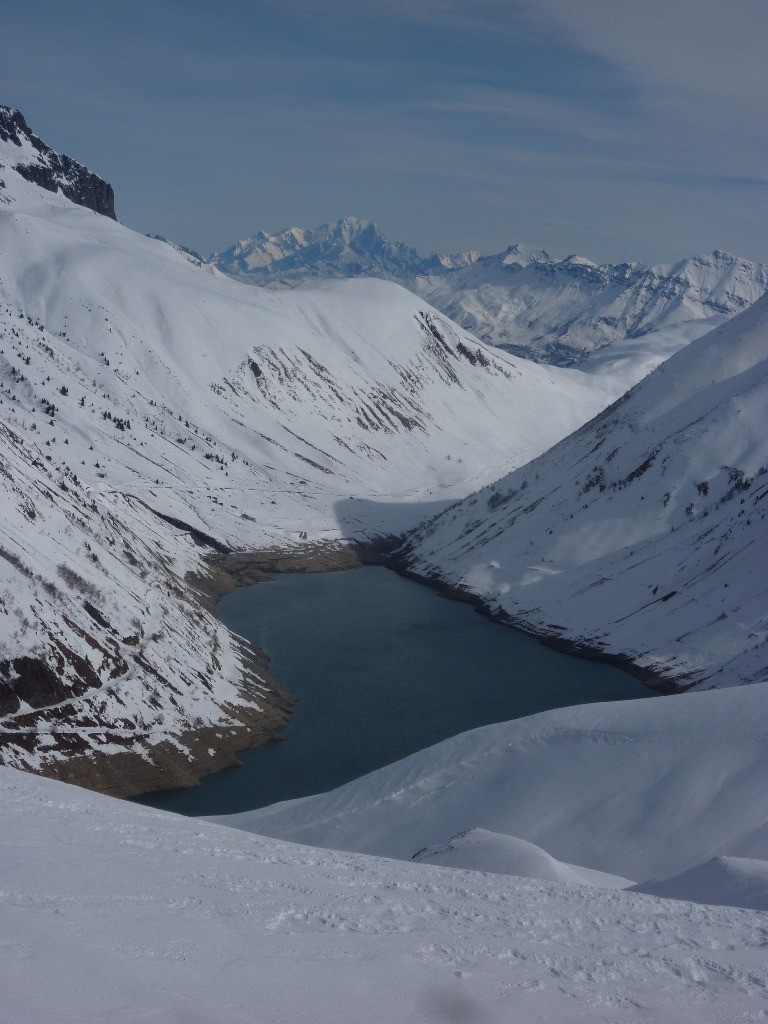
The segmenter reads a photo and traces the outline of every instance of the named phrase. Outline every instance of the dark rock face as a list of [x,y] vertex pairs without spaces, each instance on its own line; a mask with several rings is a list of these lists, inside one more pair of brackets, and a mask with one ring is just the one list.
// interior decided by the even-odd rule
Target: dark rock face
[[72,201],[112,219],[116,219],[114,207],[114,194],[111,185],[66,156],[55,156],[60,167],[48,167],[37,165],[19,165],[16,169],[26,179],[54,193],[60,188],[63,194]]
[[15,164],[15,169],[27,180],[52,192],[60,191],[73,202],[115,220],[114,195],[112,187],[97,175],[70,157],[57,154],[29,129],[22,114],[10,107],[0,106],[0,139],[14,144],[21,148],[25,141],[33,147],[37,155],[32,161],[28,159]]
[[[22,700],[32,708],[42,708],[51,704],[73,699],[88,689],[87,683],[81,681],[68,685],[60,675],[48,664],[40,658],[22,656],[11,661],[5,660],[0,663],[0,713],[6,714],[17,711]],[[84,660],[78,659],[99,687],[101,683]]]

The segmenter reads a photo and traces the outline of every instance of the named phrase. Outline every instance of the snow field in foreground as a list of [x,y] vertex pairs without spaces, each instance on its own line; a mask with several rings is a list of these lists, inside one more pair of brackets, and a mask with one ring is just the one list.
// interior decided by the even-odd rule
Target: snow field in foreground
[[8,769],[0,769],[0,790],[3,941],[0,947],[0,1003],[3,1019],[19,1024],[54,1024],[91,1019],[160,1024],[294,1024],[298,1021],[333,1024],[426,1024],[451,1020],[540,1023],[757,1024],[766,1013],[765,916],[754,912],[698,905],[612,890],[531,881],[307,848],[139,807]]

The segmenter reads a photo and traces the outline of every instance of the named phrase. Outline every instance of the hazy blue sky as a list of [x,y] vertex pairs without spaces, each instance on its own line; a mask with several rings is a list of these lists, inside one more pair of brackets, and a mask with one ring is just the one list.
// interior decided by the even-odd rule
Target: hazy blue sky
[[423,250],[500,250],[514,240],[603,259],[637,258],[656,263],[720,247],[753,258],[766,259],[766,63],[768,23],[764,0],[416,0],[101,0],[2,0],[0,101],[20,108],[38,135],[104,175],[115,187],[119,220],[138,230],[166,235],[207,253],[263,229],[316,225],[348,214],[376,220],[388,235]]

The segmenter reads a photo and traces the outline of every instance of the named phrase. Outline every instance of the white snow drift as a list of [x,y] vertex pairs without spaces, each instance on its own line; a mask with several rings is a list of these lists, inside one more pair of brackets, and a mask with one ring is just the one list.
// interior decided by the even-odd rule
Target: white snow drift
[[[463,733],[327,793],[216,820],[290,841],[404,859],[470,829],[479,828],[534,844],[559,861],[639,881],[684,871],[716,856],[763,858],[768,840],[768,684],[757,684],[728,690],[564,708]],[[492,871],[484,850],[473,866]],[[469,846],[464,844],[465,866],[469,866]],[[493,870],[504,870],[503,858]]]

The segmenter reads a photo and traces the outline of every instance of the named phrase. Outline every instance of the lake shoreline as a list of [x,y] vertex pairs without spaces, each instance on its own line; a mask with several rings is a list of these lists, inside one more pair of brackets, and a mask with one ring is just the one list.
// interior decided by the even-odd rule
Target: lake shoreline
[[524,620],[492,606],[478,595],[466,588],[449,583],[438,574],[426,575],[415,572],[397,553],[402,543],[402,537],[386,537],[373,542],[323,542],[292,548],[217,553],[207,556],[205,561],[210,570],[210,576],[197,576],[191,581],[200,592],[207,607],[213,612],[221,598],[239,587],[255,585],[266,580],[271,573],[316,573],[351,570],[366,565],[381,565],[408,579],[428,587],[444,598],[470,604],[480,613],[501,624],[534,638],[547,647],[584,660],[613,665],[639,681],[659,695],[671,695],[684,692],[687,688],[656,669],[638,665],[626,654],[608,652],[582,641],[564,638],[556,633],[532,626]]
[[[422,575],[412,570],[397,554],[403,538],[386,537],[370,542],[315,542],[294,547],[210,552],[204,558],[206,572],[188,575],[187,583],[204,607],[215,615],[219,601],[234,590],[267,581],[271,574],[305,573],[309,574],[348,571],[365,566],[383,566],[403,577],[427,587],[443,598],[468,604],[485,617],[534,639],[544,646],[580,659],[614,666],[660,695],[680,693],[686,689],[658,672],[636,664],[625,655],[608,653],[592,646],[537,629],[485,601],[467,589],[449,583],[438,575]],[[282,741],[279,730],[289,725],[295,701],[283,688],[280,681],[269,674],[270,654],[244,640],[243,653],[246,673],[257,671],[273,690],[279,710],[278,715],[266,714],[263,721],[257,717],[236,727],[205,730],[205,737],[192,732],[178,738],[196,749],[206,745],[209,733],[228,734],[224,737],[217,735],[217,756],[186,763],[184,772],[168,771],[174,758],[170,750],[166,778],[146,777],[147,786],[141,786],[144,765],[125,763],[134,779],[129,793],[117,782],[120,772],[117,764],[72,767],[76,776],[95,771],[100,783],[92,787],[115,795],[131,797],[197,787],[208,777],[226,769],[243,767],[238,755],[269,743]]]
[[639,665],[626,655],[610,653],[581,641],[568,639],[532,626],[523,619],[511,615],[502,609],[493,607],[478,595],[467,589],[448,583],[438,575],[426,576],[415,572],[404,565],[394,563],[387,566],[405,577],[435,590],[441,597],[470,604],[480,613],[498,623],[535,639],[544,646],[565,654],[596,663],[609,664],[623,671],[660,695],[672,695],[682,693],[687,689],[657,671]]
[[[234,633],[270,655],[270,674],[298,700],[283,741],[241,756],[244,772],[221,772],[204,780],[203,787],[143,798],[144,804],[177,813],[208,815],[239,812],[329,790],[466,731],[574,705],[650,698],[655,693],[619,668],[566,657],[518,629],[502,629],[489,615],[475,615],[475,602],[435,599],[439,592],[388,568],[381,556],[381,545],[374,552],[327,545],[322,551],[260,552],[215,558],[216,589],[231,591],[217,605],[218,618]],[[228,568],[246,585],[233,589],[233,573],[222,574]],[[270,569],[269,586],[252,585],[265,578],[264,569]]]

